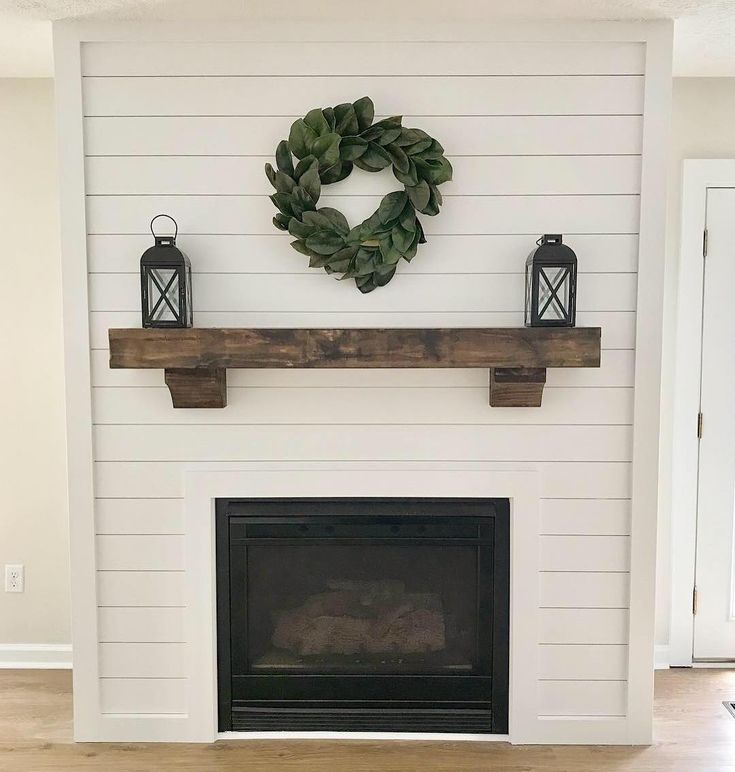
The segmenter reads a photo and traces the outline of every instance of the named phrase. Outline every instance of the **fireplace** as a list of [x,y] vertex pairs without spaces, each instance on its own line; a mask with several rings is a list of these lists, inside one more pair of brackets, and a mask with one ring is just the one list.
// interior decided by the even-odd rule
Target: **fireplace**
[[216,505],[218,706],[219,731],[287,730],[348,731],[508,732],[509,538],[509,499],[218,499]]

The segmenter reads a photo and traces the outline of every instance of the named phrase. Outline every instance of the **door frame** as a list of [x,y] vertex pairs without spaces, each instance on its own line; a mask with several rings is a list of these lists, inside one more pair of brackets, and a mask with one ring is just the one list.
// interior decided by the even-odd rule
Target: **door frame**
[[707,193],[709,188],[735,188],[735,159],[686,159],[682,165],[681,234],[676,313],[674,400],[672,431],[671,520],[671,623],[669,649],[670,666],[693,667],[694,617],[692,610],[695,572],[699,458],[699,440],[697,434],[697,416],[700,410],[701,393],[702,321],[704,305],[704,239],[707,209]]

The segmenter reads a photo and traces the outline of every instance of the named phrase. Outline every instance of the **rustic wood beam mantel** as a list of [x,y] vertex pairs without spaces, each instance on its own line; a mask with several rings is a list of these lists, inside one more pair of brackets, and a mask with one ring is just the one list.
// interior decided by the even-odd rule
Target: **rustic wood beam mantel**
[[548,367],[600,367],[600,328],[523,328],[355,329],[324,329],[290,328],[278,329],[202,328],[174,329],[109,329],[110,368],[164,369],[166,383],[171,393],[174,407],[226,407],[226,368],[484,368],[490,369],[490,406],[540,406]]

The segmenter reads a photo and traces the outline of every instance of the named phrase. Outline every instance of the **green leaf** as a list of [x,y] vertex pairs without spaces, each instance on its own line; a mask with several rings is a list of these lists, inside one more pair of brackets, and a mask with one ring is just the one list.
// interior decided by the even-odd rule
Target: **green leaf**
[[319,209],[319,214],[324,215],[331,224],[336,232],[344,236],[348,236],[350,229],[347,219],[339,210],[329,207],[323,207]]
[[362,156],[368,147],[368,141],[360,137],[355,136],[353,137],[343,137],[340,144],[340,156],[343,161],[353,161]]
[[369,142],[367,148],[364,153],[360,156],[359,161],[370,167],[380,170],[392,164],[391,158],[386,149],[374,142]]
[[393,228],[391,234],[392,244],[395,250],[403,254],[408,251],[415,237],[415,231],[409,231],[399,226]]
[[276,228],[280,230],[287,230],[289,218],[282,214],[278,214],[274,216],[272,221]]
[[350,163],[340,161],[321,173],[322,184],[332,184],[340,181],[346,178],[352,172],[352,164]]
[[281,193],[289,193],[295,188],[296,184],[292,177],[278,170],[275,175],[274,185],[277,191]]
[[409,156],[416,155],[425,151],[430,147],[433,141],[430,137],[419,141],[416,143],[411,145],[404,148],[405,151]]
[[396,270],[395,267],[388,273],[384,274],[376,273],[374,279],[375,284],[379,287],[384,286],[389,283],[395,274]]
[[354,165],[358,168],[368,172],[379,172],[385,166],[381,167],[371,166],[370,164],[366,163],[364,159],[361,157],[354,160]]
[[[401,258],[401,253],[394,248],[391,236],[380,240],[380,250],[383,260],[383,265],[395,265]],[[375,269],[380,271],[380,266]]]
[[323,109],[322,112],[324,117],[327,122],[329,132],[335,132],[336,126],[336,120],[334,108],[329,107]]
[[401,130],[400,128],[395,128],[393,129],[387,129],[383,131],[382,136],[378,140],[379,144],[385,146],[392,143],[400,136]]
[[291,198],[289,195],[281,193],[275,193],[270,196],[270,199],[281,212],[289,217],[293,216],[294,212],[292,207]]
[[298,181],[313,165],[317,166],[319,161],[312,155],[308,155],[299,161],[294,172],[294,178]]
[[302,240],[297,239],[291,242],[290,241],[290,246],[302,254],[309,256],[309,251]]
[[321,136],[330,132],[329,124],[321,109],[317,108],[309,111],[303,120],[306,125],[315,132],[317,136]]
[[303,214],[307,211],[315,210],[315,204],[310,195],[304,188],[297,186],[291,194],[292,206],[294,215],[303,219]]
[[364,131],[371,125],[374,118],[374,106],[372,101],[369,97],[365,96],[353,103],[353,106],[358,124],[358,128],[360,132]]
[[289,220],[288,229],[290,234],[299,239],[305,239],[315,231],[316,227],[307,225],[297,218],[293,217]]
[[289,176],[293,176],[294,170],[292,157],[288,142],[286,140],[282,140],[277,146],[275,156],[278,169]]
[[360,130],[354,106],[350,103],[344,103],[334,107],[334,113],[336,122],[334,131],[344,137],[358,134]]
[[317,133],[305,123],[304,119],[299,119],[291,125],[288,143],[291,150],[297,158],[302,159],[311,153],[312,146],[318,138]]
[[332,226],[330,220],[319,211],[309,211],[304,213],[301,219],[306,224],[314,227],[318,229],[330,229]]
[[299,178],[299,186],[304,189],[311,199],[314,204],[319,200],[321,189],[321,182],[317,163],[313,163],[309,169]]
[[419,211],[423,211],[424,207],[428,204],[430,196],[430,190],[428,185],[425,180],[420,180],[418,184],[412,187],[407,187],[406,191],[414,207]]
[[400,223],[403,228],[413,234],[416,230],[416,226],[417,220],[414,208],[410,202],[409,202],[404,209],[400,217]]
[[407,196],[405,191],[395,191],[384,196],[380,203],[378,210],[378,215],[381,223],[386,224],[398,218],[404,208],[407,201]]
[[395,142],[397,144],[401,147],[413,145],[418,142],[425,139],[432,139],[423,130],[403,127],[401,135]]
[[306,243],[307,249],[322,255],[331,255],[338,251],[344,247],[344,239],[338,234],[331,230],[318,230],[306,239]]
[[314,143],[312,147],[312,154],[318,158],[320,169],[328,169],[340,161],[340,152],[339,147],[341,138],[338,134],[332,133],[328,133],[318,138]]
[[308,264],[310,268],[324,268],[332,257],[328,255],[321,255],[314,253],[310,253],[310,260]]
[[399,181],[407,187],[411,187],[417,184],[419,180],[417,169],[412,159],[409,158],[408,171],[404,173],[398,170],[394,164],[393,169],[393,173],[397,180]]
[[346,247],[333,254],[328,265],[332,272],[339,272],[344,273],[349,271],[353,259],[358,251],[358,247],[350,246],[351,247]]
[[271,164],[266,162],[265,167],[265,172],[268,179],[271,184],[275,189],[276,186],[276,173]]
[[401,173],[405,175],[409,174],[411,167],[411,163],[408,157],[402,149],[394,145],[389,145],[386,149],[390,156],[395,170],[396,169]]

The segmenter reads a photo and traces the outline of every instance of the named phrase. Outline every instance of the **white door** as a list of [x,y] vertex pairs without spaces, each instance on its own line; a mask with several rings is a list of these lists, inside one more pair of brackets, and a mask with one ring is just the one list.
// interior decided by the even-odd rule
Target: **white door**
[[[701,427],[696,557],[696,613],[694,619],[694,658],[698,660],[735,660],[735,594],[733,590],[734,561],[735,455],[735,189],[709,188],[707,195],[707,255],[705,259],[701,399]],[[678,310],[686,318],[687,308]]]

